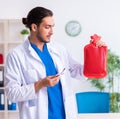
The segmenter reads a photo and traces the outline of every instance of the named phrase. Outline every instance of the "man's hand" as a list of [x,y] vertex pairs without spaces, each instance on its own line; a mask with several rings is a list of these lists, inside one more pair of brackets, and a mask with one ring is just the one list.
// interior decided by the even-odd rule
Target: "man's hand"
[[99,40],[96,42],[96,46],[101,47],[102,46],[106,46],[105,42],[101,41],[103,40]]
[[35,85],[35,92],[38,92],[41,88],[54,86],[55,85],[59,82],[60,78],[60,76],[58,75],[54,75],[56,76],[51,76],[45,77],[45,78],[40,80],[36,82],[35,81],[34,87]]

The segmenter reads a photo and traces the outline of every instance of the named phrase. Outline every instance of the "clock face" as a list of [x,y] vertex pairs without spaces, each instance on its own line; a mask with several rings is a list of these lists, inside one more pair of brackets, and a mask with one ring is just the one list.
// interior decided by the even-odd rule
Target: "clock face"
[[66,33],[70,36],[75,37],[73,36],[78,36],[80,34],[81,30],[81,26],[79,22],[77,21],[70,21],[66,24],[65,29]]

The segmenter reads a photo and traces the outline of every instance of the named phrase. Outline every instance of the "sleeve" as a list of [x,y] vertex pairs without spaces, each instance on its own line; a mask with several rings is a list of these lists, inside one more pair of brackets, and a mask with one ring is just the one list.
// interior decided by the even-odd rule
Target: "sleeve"
[[70,74],[72,78],[83,79],[88,79],[84,76],[83,71],[83,64],[82,64],[78,62],[73,58],[69,52],[67,52],[68,55],[69,67]]
[[21,73],[22,73],[20,66],[19,59],[18,61],[17,55],[14,55],[14,53],[10,53],[12,54],[8,54],[6,61],[4,75],[4,80],[5,92],[9,100],[17,102],[20,101],[24,101],[34,99],[36,97],[35,94],[34,84],[24,85],[22,85]]

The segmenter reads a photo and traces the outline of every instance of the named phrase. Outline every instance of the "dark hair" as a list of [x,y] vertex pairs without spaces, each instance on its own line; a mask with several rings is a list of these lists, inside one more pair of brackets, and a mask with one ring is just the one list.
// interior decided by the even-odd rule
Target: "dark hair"
[[39,25],[42,21],[43,18],[49,16],[53,16],[53,12],[50,10],[43,7],[36,7],[34,8],[28,13],[27,18],[22,18],[22,22],[25,26],[31,30],[31,24],[33,23],[37,25]]

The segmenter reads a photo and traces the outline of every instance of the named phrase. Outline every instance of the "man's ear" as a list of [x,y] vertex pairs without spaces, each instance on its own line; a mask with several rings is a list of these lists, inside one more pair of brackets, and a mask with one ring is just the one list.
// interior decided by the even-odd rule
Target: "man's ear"
[[32,25],[31,23],[31,30],[35,32],[37,31],[37,25],[33,23]]

